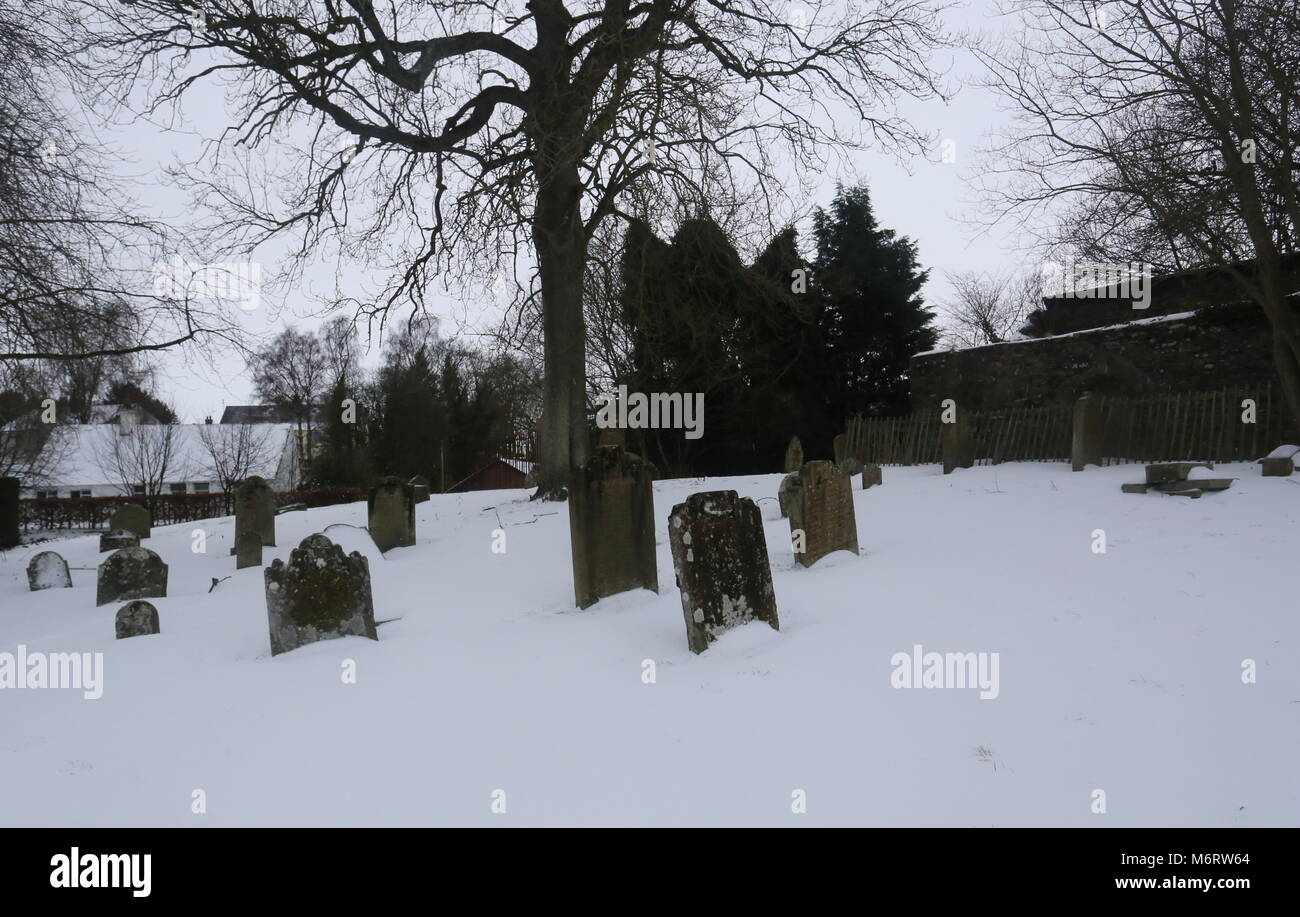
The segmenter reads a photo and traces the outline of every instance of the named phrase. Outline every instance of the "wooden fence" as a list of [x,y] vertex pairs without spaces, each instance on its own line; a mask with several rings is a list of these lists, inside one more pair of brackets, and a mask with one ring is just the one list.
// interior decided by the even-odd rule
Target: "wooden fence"
[[[1123,398],[1094,397],[1100,402],[1104,428],[1103,464],[1185,460],[1223,462],[1256,460],[1284,441],[1297,437],[1282,396],[1269,387],[1261,389],[1228,389]],[[1007,461],[1069,461],[1071,453],[1073,405],[971,412],[968,416],[977,464],[995,464]],[[906,465],[942,462],[939,408],[929,412],[889,418],[852,418],[847,425],[845,449],[865,462],[893,465]],[[1244,421],[1247,398],[1254,403],[1254,423]]]

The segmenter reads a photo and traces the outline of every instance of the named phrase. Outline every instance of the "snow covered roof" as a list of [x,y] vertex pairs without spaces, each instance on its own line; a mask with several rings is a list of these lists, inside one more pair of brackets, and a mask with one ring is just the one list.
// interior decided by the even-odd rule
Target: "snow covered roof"
[[528,461],[500,457],[500,461],[504,463],[526,475],[531,473],[536,463]]
[[960,347],[940,348],[915,354],[915,356],[925,356],[951,352],[973,350],[994,347],[1051,340],[1135,326],[1185,320],[1194,316],[1196,311],[1185,312],[1161,315],[1098,327],[1041,337],[1032,337],[1020,336],[1015,339],[999,343]]

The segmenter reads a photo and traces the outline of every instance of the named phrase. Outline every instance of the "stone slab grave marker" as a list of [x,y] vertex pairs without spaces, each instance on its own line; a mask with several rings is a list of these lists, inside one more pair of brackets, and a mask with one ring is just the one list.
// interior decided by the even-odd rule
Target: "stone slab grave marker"
[[98,575],[96,605],[100,606],[116,601],[167,596],[168,567],[156,553],[146,548],[136,546],[121,548],[113,553],[99,565]]
[[883,483],[882,468],[879,464],[872,463],[864,466],[862,472],[862,489],[868,489],[873,486],[881,485]]
[[791,438],[787,447],[784,458],[783,471],[788,474],[793,472],[797,472],[804,462],[804,453],[799,438],[796,436]]
[[1296,460],[1300,455],[1300,446],[1290,445],[1284,445],[1275,449],[1266,457],[1260,460],[1262,476],[1267,477],[1288,477],[1294,473]]
[[44,551],[32,557],[27,566],[27,574],[30,592],[54,588],[71,588],[72,584],[67,562],[61,555],[52,551]]
[[115,620],[115,632],[117,640],[138,636],[160,634],[159,616],[155,606],[147,601],[137,600],[125,605],[117,612]]
[[235,544],[231,549],[232,556],[238,552],[242,535],[247,532],[255,533],[262,545],[275,547],[275,527],[276,505],[273,491],[263,478],[254,475],[241,483],[235,491]]
[[847,550],[857,554],[859,550],[851,478],[831,462],[815,461],[804,464],[789,498],[791,536],[794,541],[802,531],[804,551],[799,552],[796,540],[796,558],[804,567],[809,567],[822,557],[837,550]]
[[413,487],[414,497],[414,502],[418,504],[426,502],[430,499],[430,483],[428,479],[421,475],[415,475],[407,482]]
[[137,504],[130,503],[122,505],[115,510],[110,517],[108,527],[109,531],[125,531],[130,532],[140,539],[145,539],[151,537],[150,518],[149,513],[144,507]]
[[779,631],[779,622],[760,509],[751,499],[739,497],[735,490],[695,493],[673,508],[669,518],[669,538],[690,651],[701,654],[722,632],[757,619]]
[[595,455],[573,473],[568,500],[575,599],[579,608],[587,608],[604,597],[637,588],[658,592],[658,579],[654,532],[652,482],[655,470],[653,465],[616,446],[597,447]]
[[236,548],[236,570],[243,569],[250,567],[261,566],[263,562],[263,544],[259,533],[255,531],[245,531],[238,536]]
[[382,477],[368,492],[368,525],[371,537],[382,553],[397,547],[408,547],[416,544],[415,501],[414,486],[395,477]]
[[264,571],[265,591],[272,656],[279,655],[310,643],[352,635],[377,640],[370,575],[367,558],[355,551],[345,556],[342,548],[317,532],[309,536],[290,552],[289,563],[277,558]]
[[112,530],[101,535],[99,543],[99,553],[116,550],[126,547],[138,547],[140,540],[135,534],[124,530]]
[[1071,469],[1076,472],[1084,470],[1087,465],[1101,465],[1104,439],[1104,429],[1100,400],[1086,393],[1074,404],[1072,423],[1071,458]]
[[1213,470],[1213,464],[1190,462],[1153,464],[1145,467],[1145,482],[1124,483],[1121,487],[1123,493],[1144,494],[1151,490],[1166,494],[1184,496],[1199,500],[1203,493],[1229,489],[1234,478],[1188,477],[1198,468]]
[[779,487],[778,495],[781,517],[788,518],[790,511],[790,506],[794,491],[798,487],[799,475],[797,470],[785,475]]
[[0,551],[20,544],[20,480],[13,477],[0,477]]
[[943,469],[943,474],[950,474],[955,468],[969,468],[974,466],[975,462],[973,437],[966,409],[957,407],[952,423],[940,423]]

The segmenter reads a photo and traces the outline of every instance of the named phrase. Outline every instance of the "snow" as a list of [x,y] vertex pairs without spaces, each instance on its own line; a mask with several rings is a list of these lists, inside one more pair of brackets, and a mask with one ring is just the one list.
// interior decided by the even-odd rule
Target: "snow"
[[1293,457],[1300,453],[1300,446],[1288,444],[1279,446],[1270,452],[1267,458],[1284,458]]
[[968,346],[952,346],[918,353],[914,356],[925,356],[945,353],[1036,342],[1118,329],[1126,327],[1186,320],[1196,315],[1195,311],[1181,312],[1135,319],[1119,323],[1040,337],[1031,337],[1020,334],[1010,340],[996,343]]
[[[1231,489],[1200,500],[1137,500],[1119,490],[1142,466],[1115,466],[1071,473],[1065,464],[1027,463],[965,469],[944,477],[937,466],[884,469],[884,485],[854,492],[862,556],[839,552],[805,570],[794,562],[787,520],[766,517],[782,475],[654,483],[660,594],[633,590],[580,611],[574,606],[566,506],[529,502],[525,490],[438,495],[417,506],[418,544],[380,555],[368,541],[362,502],[277,516],[277,547],[265,549],[267,564],[316,530],[369,557],[380,640],[344,637],[271,658],[261,569],[234,570],[232,518],[157,528],[144,543],[170,564],[169,597],[157,599],[161,634],[114,640],[115,605],[94,607],[96,537],[22,546],[0,556],[0,652],[103,652],[103,697],[88,701],[79,690],[0,689],[0,825],[835,825],[1288,826],[1300,823],[1300,665],[1300,621],[1292,588],[1300,493],[1287,479],[1260,477],[1256,464],[1220,464],[1215,474],[1238,478]],[[727,632],[701,656],[690,654],[666,536],[669,512],[691,492],[725,487],[761,499],[782,631],[757,621]],[[997,654],[998,690],[893,688],[892,656],[924,652]],[[50,548],[69,559],[75,588],[27,592],[27,559]],[[206,553],[192,553],[192,529],[207,531]],[[1092,814],[1094,789],[1106,791],[1106,814]],[[497,527],[508,533],[506,554],[491,551]],[[193,792],[205,791],[207,814],[191,812]],[[1257,684],[1243,684],[1243,661],[1257,666]],[[506,813],[491,813],[494,791],[505,791]],[[791,813],[798,790],[807,795],[807,814]],[[344,683],[345,660],[355,661],[356,683]]]

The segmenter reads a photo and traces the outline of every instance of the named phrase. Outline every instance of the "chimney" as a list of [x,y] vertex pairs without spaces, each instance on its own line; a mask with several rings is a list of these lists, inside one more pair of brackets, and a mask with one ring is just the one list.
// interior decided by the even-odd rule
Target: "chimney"
[[135,424],[135,418],[131,412],[127,411],[121,411],[118,415],[119,434],[125,436],[131,435]]
[[205,416],[205,425],[210,425],[213,423],[213,419],[211,415]]

